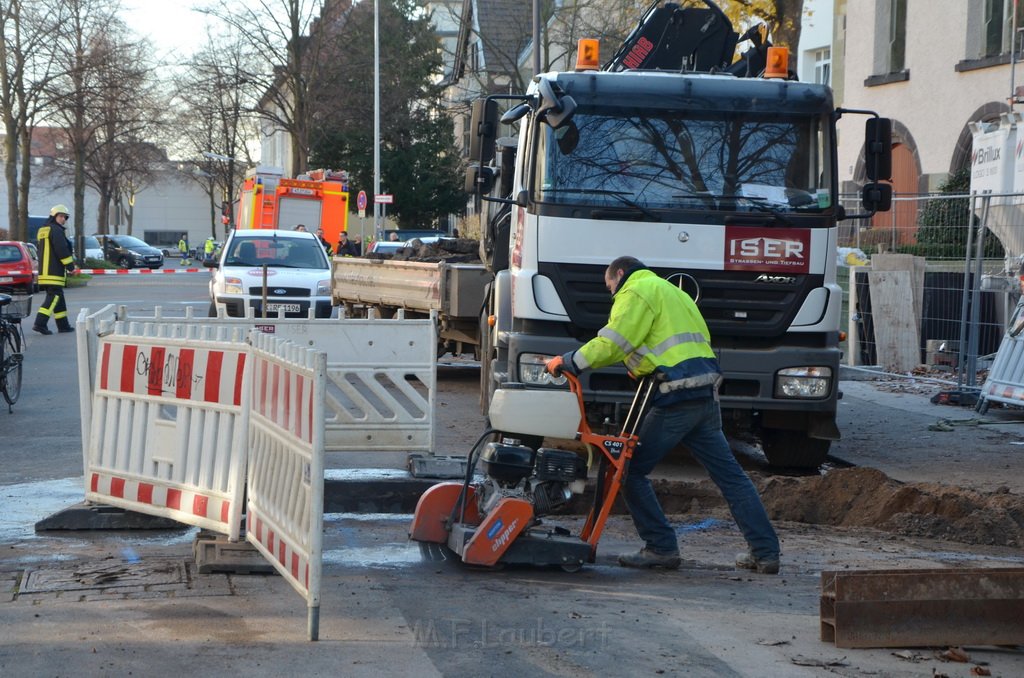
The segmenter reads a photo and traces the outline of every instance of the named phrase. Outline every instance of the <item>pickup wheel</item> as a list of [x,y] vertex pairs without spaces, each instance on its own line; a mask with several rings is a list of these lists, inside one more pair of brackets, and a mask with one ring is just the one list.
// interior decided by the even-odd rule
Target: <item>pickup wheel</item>
[[824,462],[830,449],[831,441],[811,438],[801,431],[765,428],[761,430],[760,436],[764,453],[770,465],[777,467],[816,469]]

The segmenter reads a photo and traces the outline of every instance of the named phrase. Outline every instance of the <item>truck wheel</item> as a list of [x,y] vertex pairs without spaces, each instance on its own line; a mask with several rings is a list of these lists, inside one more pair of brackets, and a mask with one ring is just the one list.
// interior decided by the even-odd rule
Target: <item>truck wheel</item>
[[761,429],[760,434],[763,451],[771,466],[793,468],[816,469],[824,462],[830,449],[831,441],[812,438],[800,431],[777,429]]

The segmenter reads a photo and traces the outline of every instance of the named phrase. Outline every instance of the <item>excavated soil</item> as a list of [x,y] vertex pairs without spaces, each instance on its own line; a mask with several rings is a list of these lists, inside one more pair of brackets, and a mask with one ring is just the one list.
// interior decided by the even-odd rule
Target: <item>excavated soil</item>
[[411,240],[408,246],[398,249],[394,254],[384,255],[371,253],[366,255],[367,258],[383,258],[404,261],[462,263],[480,263],[479,250],[480,245],[478,240],[462,238],[443,238],[427,245],[418,239]]
[[968,544],[1015,546],[1024,545],[1024,497],[1010,493],[1005,487],[990,494],[934,483],[905,484],[893,480],[880,471],[869,468],[852,468],[831,471],[823,476],[793,478],[776,476],[762,480],[759,488],[769,514],[775,520],[848,527],[868,527],[904,535],[941,539]]

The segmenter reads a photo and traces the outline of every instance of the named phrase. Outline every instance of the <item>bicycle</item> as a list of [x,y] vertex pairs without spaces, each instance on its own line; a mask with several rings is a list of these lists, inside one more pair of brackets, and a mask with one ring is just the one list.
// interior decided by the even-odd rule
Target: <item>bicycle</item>
[[21,327],[20,320],[28,315],[31,303],[31,297],[16,299],[7,294],[0,294],[0,392],[7,403],[9,413],[13,413],[13,406],[17,401],[21,392],[24,336]]

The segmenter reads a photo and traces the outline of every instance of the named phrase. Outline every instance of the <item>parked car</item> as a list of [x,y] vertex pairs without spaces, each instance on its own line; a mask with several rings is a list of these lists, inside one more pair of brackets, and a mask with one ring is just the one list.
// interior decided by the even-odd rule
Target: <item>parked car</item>
[[10,294],[32,294],[37,288],[38,265],[34,265],[31,253],[25,243],[14,241],[0,241],[0,292]]
[[100,245],[106,260],[122,268],[128,269],[138,267],[157,269],[161,268],[164,262],[163,254],[140,239],[126,235],[103,235],[97,234],[95,237]]
[[326,318],[331,316],[331,274],[329,261],[321,244],[313,233],[288,230],[234,230],[226,241],[219,258],[204,265],[216,269],[209,285],[211,303],[209,313],[213,318],[221,307],[229,317],[244,317],[249,307],[258,315],[262,315],[263,281],[263,266],[267,265],[267,315],[276,317],[279,312],[286,317],[306,317],[312,307],[317,318]]
[[93,259],[102,260],[104,259],[103,250],[97,237],[93,236],[86,236],[84,239],[85,257]]
[[34,278],[32,293],[39,292],[38,280],[39,266],[39,258],[37,244],[30,242],[23,242],[22,244],[28,249],[32,262],[32,270]]

